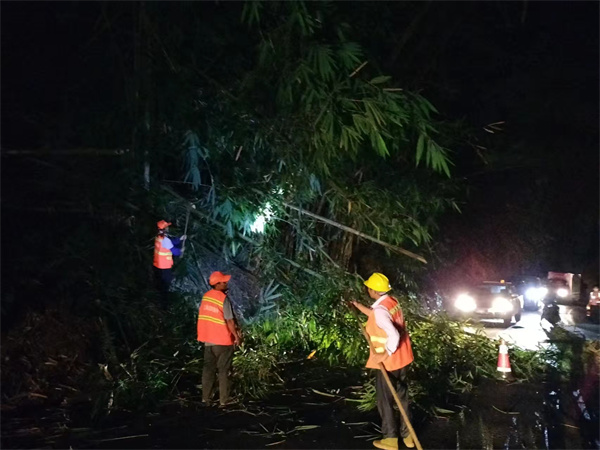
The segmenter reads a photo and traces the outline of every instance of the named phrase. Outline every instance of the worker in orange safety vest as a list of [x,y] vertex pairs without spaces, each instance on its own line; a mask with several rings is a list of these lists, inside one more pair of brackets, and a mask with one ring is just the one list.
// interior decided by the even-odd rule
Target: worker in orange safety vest
[[[395,388],[399,398],[405,411],[409,417],[408,398],[408,388],[406,376],[408,366],[414,359],[410,339],[406,328],[402,311],[398,301],[388,293],[391,289],[388,278],[380,273],[373,273],[369,279],[364,282],[369,296],[374,302],[371,307],[367,307],[355,301],[351,301],[353,305],[364,314],[368,316],[366,331],[371,341],[372,347],[366,368],[378,369],[378,364],[382,362]],[[400,422],[396,418],[394,412],[394,399],[382,373],[379,369],[376,376],[376,393],[378,410],[382,420],[382,428],[383,439],[374,441],[374,447],[390,450],[398,450],[398,423],[400,423],[400,435],[406,447],[411,448],[415,446],[406,424],[400,416]]]
[[180,238],[168,236],[168,230],[171,223],[161,219],[157,224],[158,232],[154,242],[154,257],[153,261],[155,281],[160,294],[162,304],[165,309],[168,305],[168,293],[173,277],[172,273],[173,261],[173,256],[181,256],[182,252],[181,245],[187,236],[184,235]]
[[227,297],[228,285],[231,276],[218,271],[211,273],[209,283],[212,289],[204,294],[199,309],[197,327],[197,340],[205,343],[202,379],[202,400],[204,405],[209,405],[211,401],[217,371],[218,373],[219,397],[221,408],[232,402],[229,396],[229,371],[232,364],[234,349],[234,345],[239,345],[241,340],[241,333],[235,322],[231,303]]
[[589,303],[586,306],[586,317],[593,318],[595,321],[600,319],[599,315],[600,303],[600,291],[599,286],[595,285],[590,293]]

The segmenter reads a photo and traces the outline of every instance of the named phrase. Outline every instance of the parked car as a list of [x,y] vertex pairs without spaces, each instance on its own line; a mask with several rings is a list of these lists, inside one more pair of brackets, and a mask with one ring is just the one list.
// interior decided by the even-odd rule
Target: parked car
[[524,302],[523,295],[519,295],[512,283],[501,281],[486,281],[461,292],[452,299],[451,314],[462,318],[469,317],[478,319],[495,318],[499,318],[503,320],[505,326],[510,326],[513,316],[516,322],[520,320]]
[[522,309],[536,311],[541,307],[544,299],[548,292],[548,288],[544,286],[540,278],[533,276],[526,276],[518,280],[515,284],[516,289],[518,294],[523,296],[524,301]]

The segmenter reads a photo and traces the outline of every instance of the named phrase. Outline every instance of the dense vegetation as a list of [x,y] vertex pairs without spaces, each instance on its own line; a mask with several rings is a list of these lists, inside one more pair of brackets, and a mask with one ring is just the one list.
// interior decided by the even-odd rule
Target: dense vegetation
[[[232,297],[247,338],[235,357],[236,389],[244,396],[263,396],[280,380],[279,365],[312,355],[327,364],[363,365],[367,350],[355,319],[344,301],[362,296],[361,278],[376,270],[389,275],[406,312],[416,357],[412,370],[412,396],[425,410],[444,402],[448,395],[473,388],[479,377],[494,375],[497,347],[483,336],[464,334],[461,326],[429,306],[422,285],[424,261],[435,259],[435,235],[442,214],[456,213],[465,198],[464,180],[454,177],[454,158],[476,132],[461,122],[442,115],[420,91],[415,78],[405,84],[387,74],[356,16],[335,3],[254,2],[245,4],[143,3],[124,10],[119,4],[103,4],[100,29],[109,37],[111,47],[96,44],[112,67],[115,97],[85,111],[71,126],[75,145],[112,150],[59,153],[42,152],[42,157],[12,163],[25,180],[2,188],[20,209],[21,223],[10,224],[3,234],[22,235],[19,245],[24,256],[4,271],[12,281],[3,289],[3,317],[12,320],[3,343],[3,396],[12,400],[24,393],[43,395],[58,403],[73,390],[91,395],[99,415],[116,407],[148,407],[199,382],[202,360],[194,337],[195,311],[212,269],[233,272]],[[169,313],[157,310],[150,269],[154,224],[160,217],[175,221],[175,231],[190,235],[184,256],[177,264],[176,292]],[[524,379],[542,376],[546,355],[515,351],[513,365]],[[372,405],[372,385],[367,384],[362,405]],[[218,12],[219,20],[205,20]]]

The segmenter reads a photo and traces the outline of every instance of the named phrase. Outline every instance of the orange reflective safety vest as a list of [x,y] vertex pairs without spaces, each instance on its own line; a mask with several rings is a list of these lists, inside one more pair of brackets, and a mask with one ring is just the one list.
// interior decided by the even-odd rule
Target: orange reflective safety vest
[[157,236],[155,240],[154,249],[154,260],[153,265],[160,269],[170,269],[173,265],[173,256],[171,250],[167,249],[162,246],[163,236]]
[[[405,324],[401,308],[397,300],[388,295],[377,306],[386,308],[391,315],[393,323],[400,335],[400,339],[398,347],[395,352],[388,357],[383,363],[386,370],[391,371],[403,368],[409,364],[414,360],[410,339],[405,327]],[[377,326],[374,313],[372,310],[366,324],[366,331],[370,338],[375,353],[379,354],[387,352],[385,345],[388,338],[386,332]],[[378,365],[373,360],[373,352],[371,349],[371,353],[366,365],[367,368],[379,369]]]
[[197,341],[219,345],[234,345],[234,338],[228,328],[224,317],[223,306],[226,296],[223,292],[219,291],[213,289],[204,294],[200,305],[197,326]]

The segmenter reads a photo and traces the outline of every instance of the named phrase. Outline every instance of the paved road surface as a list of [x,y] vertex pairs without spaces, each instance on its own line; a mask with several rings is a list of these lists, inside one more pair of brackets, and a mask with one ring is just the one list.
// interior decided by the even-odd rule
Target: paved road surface
[[[521,320],[517,323],[506,329],[501,320],[483,320],[482,323],[485,333],[490,339],[503,338],[508,342],[525,349],[535,350],[548,338],[542,327],[541,320],[541,308],[540,311],[524,311]],[[600,325],[589,322],[585,316],[585,308],[577,306],[568,306],[560,305],[561,322],[566,330],[579,334],[589,340],[600,340]],[[468,327],[464,331],[476,331],[472,328]]]
[[585,307],[574,307],[564,306],[560,306],[561,321],[566,330],[579,334],[589,340],[600,340],[600,324],[591,322],[590,320],[585,317]]

